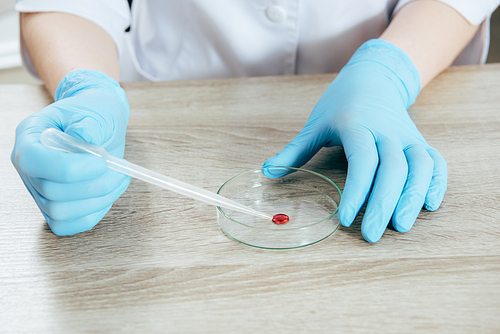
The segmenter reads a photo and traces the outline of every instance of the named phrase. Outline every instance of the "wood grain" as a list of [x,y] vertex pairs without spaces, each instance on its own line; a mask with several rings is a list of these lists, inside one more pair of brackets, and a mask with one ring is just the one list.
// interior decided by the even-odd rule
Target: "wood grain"
[[[372,245],[362,240],[359,219],[349,228],[340,228],[333,236],[315,245],[296,250],[272,251],[248,247],[227,238],[217,226],[215,209],[135,180],[104,219],[91,231],[68,237],[58,237],[52,234],[10,162],[16,126],[22,119],[51,102],[41,85],[0,85],[1,116],[0,133],[0,179],[3,190],[0,194],[0,332],[189,332],[219,333],[282,332],[465,332],[498,333],[500,329],[500,166],[500,65],[454,67],[441,75],[424,89],[410,113],[423,135],[449,162],[449,188],[442,206],[437,212],[422,211],[413,229],[404,235],[389,228],[380,242]],[[132,110],[127,137],[126,159],[144,166],[213,191],[231,176],[260,166],[269,157],[281,150],[303,126],[311,110],[334,75],[313,75],[149,83],[129,83],[124,85]],[[332,148],[322,150],[306,167],[327,175],[343,188],[347,167],[342,149]]]

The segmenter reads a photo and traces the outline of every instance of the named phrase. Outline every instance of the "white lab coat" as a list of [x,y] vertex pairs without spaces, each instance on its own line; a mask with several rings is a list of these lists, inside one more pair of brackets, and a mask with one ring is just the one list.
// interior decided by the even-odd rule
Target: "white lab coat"
[[[381,35],[393,15],[405,4],[413,0],[217,0],[134,0],[131,11],[126,0],[17,0],[16,9],[21,12],[54,11],[69,13],[88,19],[103,28],[115,42],[119,56],[121,81],[151,80],[156,81],[186,79],[243,76],[280,75],[337,72],[346,64],[350,57],[363,42]],[[456,60],[455,65],[484,63],[489,45],[489,17],[498,5],[500,0],[440,0],[456,9],[472,24],[481,24],[479,31],[471,42]],[[23,63],[32,74],[37,75],[22,42]],[[130,25],[130,32],[125,31]]]

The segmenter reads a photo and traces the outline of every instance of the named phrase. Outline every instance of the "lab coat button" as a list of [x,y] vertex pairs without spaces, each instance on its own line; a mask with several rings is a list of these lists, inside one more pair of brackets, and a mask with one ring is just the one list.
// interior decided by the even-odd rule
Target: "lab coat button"
[[280,6],[272,5],[273,6],[269,6],[266,10],[266,14],[268,18],[269,19],[274,22],[279,23],[285,20],[287,15],[286,11],[281,7]]

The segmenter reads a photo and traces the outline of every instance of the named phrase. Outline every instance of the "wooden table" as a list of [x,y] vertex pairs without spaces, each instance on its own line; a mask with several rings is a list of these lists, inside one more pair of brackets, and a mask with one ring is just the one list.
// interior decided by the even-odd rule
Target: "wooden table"
[[[359,217],[351,228],[341,228],[333,235],[320,243],[300,249],[275,251],[252,248],[229,239],[218,228],[215,208],[188,199],[135,180],[105,218],[91,231],[68,237],[58,237],[52,234],[9,160],[16,124],[51,101],[42,87],[34,85],[0,85],[1,186],[0,199],[0,332],[23,332],[50,333],[126,331],[139,333],[156,332],[243,332],[448,332],[499,333],[500,326],[500,65],[454,68],[446,71],[425,88],[410,113],[425,138],[442,153],[449,163],[449,188],[441,208],[435,212],[422,211],[412,231],[404,234],[389,229],[377,244],[369,244],[361,238]],[[215,192],[227,178],[249,169],[259,168],[266,159],[282,149],[302,127],[315,103],[332,79],[333,75],[319,75],[155,83],[129,83],[124,85],[132,110],[127,138],[126,158],[131,161]],[[343,188],[347,164],[340,148],[322,150],[306,167],[329,176]]]

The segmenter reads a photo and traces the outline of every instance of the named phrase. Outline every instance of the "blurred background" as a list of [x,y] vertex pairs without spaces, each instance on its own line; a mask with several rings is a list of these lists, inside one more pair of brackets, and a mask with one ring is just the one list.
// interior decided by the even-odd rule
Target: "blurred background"
[[[41,83],[30,75],[22,68],[19,46],[19,22],[18,15],[14,10],[15,0],[0,0],[0,83]],[[491,25],[491,37],[490,48],[487,60],[487,63],[500,62],[500,9],[498,9],[492,14]]]
[[15,0],[0,0],[0,83],[40,83],[40,81],[34,78],[23,69],[21,65],[21,61],[19,41],[19,20],[18,13],[14,11]]

